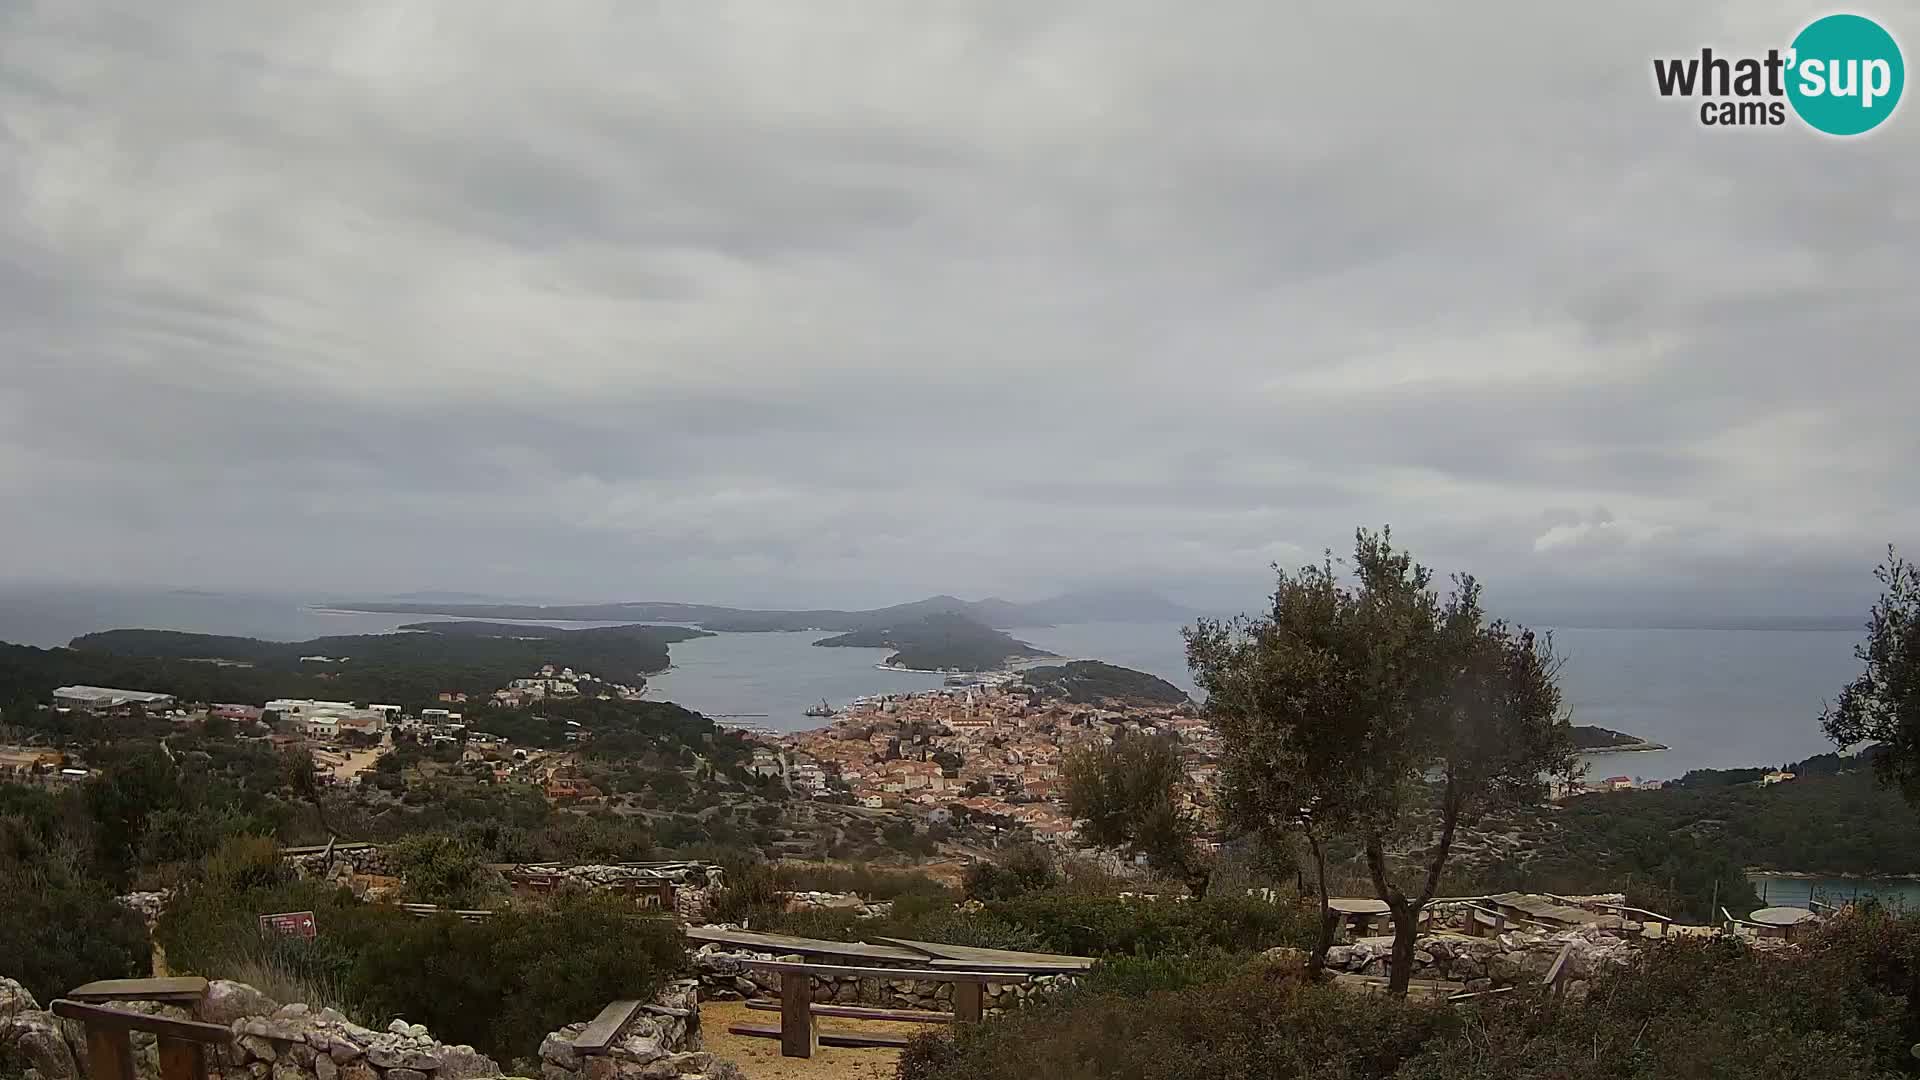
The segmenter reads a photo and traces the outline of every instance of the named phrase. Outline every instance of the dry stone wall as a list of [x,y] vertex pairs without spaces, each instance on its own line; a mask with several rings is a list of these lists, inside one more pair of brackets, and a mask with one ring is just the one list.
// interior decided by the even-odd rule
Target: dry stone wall
[[[314,1008],[302,1003],[279,1004],[247,984],[216,979],[193,1009],[160,1003],[122,1002],[112,1007],[168,1018],[196,1020],[229,1028],[235,1037],[227,1047],[213,1049],[208,1059],[208,1080],[473,1080],[501,1075],[500,1065],[468,1046],[439,1043],[421,1026],[397,1018],[381,1031],[360,1026],[331,1008]],[[587,1024],[576,1022],[548,1035],[539,1048],[542,1080],[741,1080],[738,1070],[701,1049],[697,979],[677,980],[625,1025],[607,1054],[585,1057],[574,1051],[570,1042]],[[42,1011],[34,998],[18,982],[0,977],[0,1076],[37,1080],[84,1080],[87,1074],[85,1028]],[[157,1045],[152,1034],[131,1033],[137,1080],[159,1080]]]
[[573,1023],[549,1034],[538,1049],[543,1080],[742,1080],[738,1068],[704,1051],[699,1023],[699,986],[697,980],[687,979],[672,983],[652,1004],[645,1006],[621,1027],[604,1053],[584,1054],[575,1048],[574,1040],[587,1026],[586,1022]]
[[[1587,982],[1602,966],[1631,964],[1636,948],[1635,941],[1594,929],[1549,933],[1507,932],[1494,937],[1470,937],[1453,934],[1427,935],[1415,940],[1413,979],[1461,982],[1469,993],[1541,982],[1563,949],[1572,943],[1564,973],[1566,994],[1574,998],[1584,997]],[[1365,975],[1387,975],[1391,956],[1391,945],[1375,939],[1331,947],[1327,956],[1327,969]]]

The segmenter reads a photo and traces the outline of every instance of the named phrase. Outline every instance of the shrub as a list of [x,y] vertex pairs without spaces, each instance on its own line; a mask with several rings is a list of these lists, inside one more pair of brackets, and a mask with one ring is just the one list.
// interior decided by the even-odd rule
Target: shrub
[[1103,898],[1047,893],[986,905],[988,915],[1031,933],[1045,951],[1097,956],[1121,954],[1155,955],[1166,952],[1191,952],[1208,948],[1230,951],[1260,950],[1281,945],[1308,947],[1314,940],[1313,912],[1296,904],[1273,903],[1249,897],[1213,896],[1191,901]]
[[636,917],[633,907],[611,898],[578,895],[559,898],[550,909],[508,910],[484,921],[468,923],[449,916],[413,921],[399,932],[372,944],[356,959],[349,987],[375,1016],[399,1015],[424,1024],[442,1041],[470,1043],[502,1061],[532,1054],[544,1034],[566,1023],[591,1017],[613,999],[651,999],[684,964],[684,938],[671,920]]
[[0,973],[17,979],[43,1003],[93,979],[145,975],[150,969],[150,952],[145,927],[139,916],[116,902],[110,889],[86,873],[87,854],[80,843],[49,832],[17,815],[0,817]]
[[486,868],[478,851],[463,839],[442,834],[422,834],[404,838],[385,849],[391,864],[404,882],[407,893],[420,902],[466,908],[479,906],[491,895],[499,891],[502,883]]
[[950,1036],[922,1036],[904,1051],[898,1075],[913,1080],[1010,1080],[1044,1076],[1058,1080],[1123,1076],[1133,1080],[1183,1080],[1190,1077],[1340,1077],[1356,1080],[1389,1076],[1394,1065],[1451,1019],[1443,1007],[1422,1007],[1375,995],[1357,996],[1329,987],[1308,985],[1295,974],[1267,969],[1177,992],[1152,993],[1144,1000],[1113,995],[1077,995],[1061,1006],[1024,1009],[990,1024],[963,1027]]
[[1152,982],[1208,978],[1206,958],[1109,961],[1109,973],[1084,982],[1078,993],[943,1037],[921,1037],[908,1048],[899,1066],[902,1080],[998,1080],[1034,1076],[1065,1080],[1172,1080],[1183,1077],[1338,1077],[1354,1080],[1501,1080],[1514,1077],[1639,1080],[1693,1077],[1739,1080],[1885,1078],[1907,1075],[1915,1029],[1908,994],[1920,972],[1920,921],[1870,912],[1837,921],[1793,950],[1755,950],[1734,939],[1679,940],[1648,946],[1631,966],[1595,973],[1584,1001],[1556,999],[1532,987],[1473,1006],[1429,1006],[1306,984],[1298,974],[1266,966],[1169,991],[1148,991]]
[[964,887],[967,898],[981,900],[1007,900],[1056,887],[1060,882],[1060,875],[1051,856],[1037,845],[1025,844],[1016,847],[1003,858],[995,862],[980,860],[970,865],[966,871]]

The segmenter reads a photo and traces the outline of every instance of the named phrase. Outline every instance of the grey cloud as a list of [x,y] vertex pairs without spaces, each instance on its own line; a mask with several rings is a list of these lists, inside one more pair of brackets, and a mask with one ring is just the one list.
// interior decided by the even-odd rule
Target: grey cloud
[[298,10],[215,0],[150,4],[0,6],[0,476],[11,576],[324,591],[429,590],[804,604],[886,602],[936,590],[1034,595],[1071,584],[1140,579],[1201,602],[1259,602],[1270,562],[1295,563],[1381,522],[1442,568],[1474,568],[1516,606],[1668,602],[1827,610],[1855,605],[1880,546],[1920,534],[1911,403],[1920,163],[1907,114],[1870,139],[1838,144],[1795,129],[1712,133],[1651,90],[1647,60],[1711,43],[1765,49],[1796,30],[1801,13],[1638,2],[1608,7],[1227,4],[1189,12],[1150,2],[796,11],[780,4],[336,4]]

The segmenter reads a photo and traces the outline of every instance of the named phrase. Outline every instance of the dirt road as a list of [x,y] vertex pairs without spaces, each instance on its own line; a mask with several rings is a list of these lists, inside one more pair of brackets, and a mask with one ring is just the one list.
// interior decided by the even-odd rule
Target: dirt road
[[332,773],[338,783],[351,784],[359,773],[372,766],[377,759],[392,748],[391,735],[383,737],[381,745],[368,750],[349,752],[341,764],[333,768]]

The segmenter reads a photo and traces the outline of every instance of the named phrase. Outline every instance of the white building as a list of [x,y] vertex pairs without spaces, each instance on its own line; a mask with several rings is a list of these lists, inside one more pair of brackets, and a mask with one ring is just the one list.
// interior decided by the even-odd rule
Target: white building
[[84,685],[73,685],[56,688],[53,693],[54,705],[88,710],[118,708],[130,705],[161,708],[171,707],[175,702],[175,696],[167,694]]

